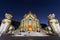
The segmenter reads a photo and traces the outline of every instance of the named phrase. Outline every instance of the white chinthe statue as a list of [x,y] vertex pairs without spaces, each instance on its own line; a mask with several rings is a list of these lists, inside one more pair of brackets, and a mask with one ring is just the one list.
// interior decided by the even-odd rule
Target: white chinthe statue
[[55,14],[50,14],[48,17],[49,21],[50,22],[48,22],[51,29],[52,32],[53,30],[53,33],[60,33],[60,27],[59,23],[57,19],[55,19]]
[[5,19],[3,19],[0,27],[0,33],[8,33],[9,32],[9,28],[13,27],[11,25],[11,23],[12,15],[7,13],[5,15]]

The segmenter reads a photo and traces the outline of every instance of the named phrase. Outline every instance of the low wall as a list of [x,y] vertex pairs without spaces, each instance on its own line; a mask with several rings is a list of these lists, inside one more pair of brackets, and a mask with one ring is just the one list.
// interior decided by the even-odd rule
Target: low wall
[[56,36],[52,36],[46,37],[40,37],[34,36],[36,37],[32,36],[28,36],[24,37],[23,35],[23,37],[19,37],[11,36],[7,34],[3,34],[0,38],[0,40],[60,40],[60,37]]

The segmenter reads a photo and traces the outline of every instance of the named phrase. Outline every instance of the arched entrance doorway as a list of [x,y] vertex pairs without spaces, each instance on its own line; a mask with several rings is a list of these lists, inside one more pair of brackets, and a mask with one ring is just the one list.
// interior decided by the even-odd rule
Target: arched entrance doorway
[[28,25],[28,31],[32,31],[33,27],[31,18],[30,20],[29,18]]

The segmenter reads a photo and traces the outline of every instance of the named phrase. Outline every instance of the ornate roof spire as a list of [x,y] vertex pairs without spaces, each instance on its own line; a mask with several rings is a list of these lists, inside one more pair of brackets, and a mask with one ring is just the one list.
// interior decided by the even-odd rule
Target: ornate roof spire
[[27,12],[30,14],[32,14],[32,11]]
[[28,13],[24,15],[24,19],[27,15],[31,15],[35,17],[36,18],[37,17],[36,14],[33,14],[32,11],[29,11]]

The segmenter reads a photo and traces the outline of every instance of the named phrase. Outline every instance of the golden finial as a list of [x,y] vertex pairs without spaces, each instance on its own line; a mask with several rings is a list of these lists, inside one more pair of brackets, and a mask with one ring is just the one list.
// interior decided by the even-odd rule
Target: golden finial
[[32,14],[32,11],[27,12],[30,14]]

